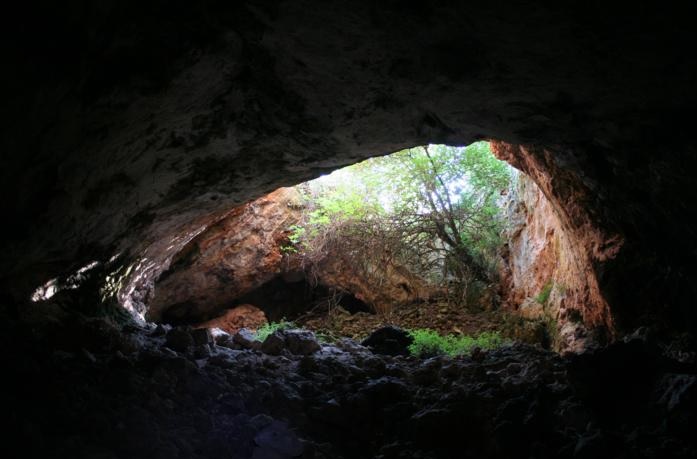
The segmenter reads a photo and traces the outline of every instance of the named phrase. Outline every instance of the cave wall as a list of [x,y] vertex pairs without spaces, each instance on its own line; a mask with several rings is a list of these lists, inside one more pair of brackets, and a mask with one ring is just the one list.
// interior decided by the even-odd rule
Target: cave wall
[[305,0],[272,2],[123,2],[91,4],[76,1],[24,3],[9,19],[2,42],[8,70],[2,74],[2,116],[0,196],[8,236],[0,241],[2,292],[20,303],[44,281],[121,252],[124,265],[153,262],[138,255],[154,244],[182,246],[231,208],[281,186],[296,183],[363,158],[429,142],[463,145],[482,138],[499,139],[515,146],[507,157],[514,163],[533,165],[528,171],[558,211],[572,238],[598,234],[599,245],[578,243],[589,255],[590,267],[612,311],[615,328],[629,329],[642,321],[658,319],[674,326],[695,327],[695,267],[697,263],[693,171],[697,165],[689,116],[697,101],[695,60],[689,57],[696,41],[690,12],[664,2],[645,2],[628,9],[603,2],[520,2],[510,3],[362,2]]
[[[199,322],[216,316],[222,310],[233,306],[234,300],[279,276],[284,269],[283,256],[280,247],[287,238],[288,228],[300,220],[299,202],[300,197],[296,191],[290,188],[281,188],[249,203],[232,209],[230,213],[197,236],[170,259],[167,252],[158,253],[166,267],[161,273],[152,273],[150,282],[141,286],[146,299],[141,306],[149,320],[175,322],[180,321]],[[133,278],[138,277],[138,273],[134,273]]]
[[505,201],[504,214],[508,224],[504,233],[504,245],[502,254],[500,290],[504,308],[525,320],[541,322],[547,329],[554,348],[560,351],[578,352],[592,345],[606,343],[615,331],[610,308],[598,288],[595,274],[591,268],[591,256],[587,246],[579,245],[579,240],[565,226],[551,202],[531,178],[523,174],[517,174]]
[[[146,320],[171,323],[198,323],[215,317],[239,303],[250,303],[264,310],[271,321],[294,316],[309,309],[322,293],[327,297],[331,289],[351,295],[375,311],[389,311],[393,306],[424,300],[432,293],[426,284],[403,267],[391,263],[365,270],[357,266],[361,259],[342,253],[341,247],[326,246],[319,256],[308,257],[301,251],[284,251],[284,247],[292,247],[288,238],[291,226],[302,223],[303,198],[295,188],[282,188],[231,210],[221,219],[207,228],[174,253],[160,245],[149,248],[148,253],[152,260],[158,260],[159,269],[150,269],[148,265],[136,266],[128,275],[121,292],[121,300],[143,314]],[[316,295],[303,295],[303,289],[313,287]]]

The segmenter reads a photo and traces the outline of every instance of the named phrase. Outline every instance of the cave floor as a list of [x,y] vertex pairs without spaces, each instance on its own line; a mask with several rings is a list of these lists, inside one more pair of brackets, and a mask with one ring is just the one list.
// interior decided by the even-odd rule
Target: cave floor
[[364,312],[350,313],[341,307],[323,308],[311,311],[293,320],[295,324],[322,334],[323,336],[337,338],[346,337],[361,341],[373,331],[384,326],[392,325],[406,330],[421,329],[432,329],[443,335],[462,335],[475,336],[483,332],[500,332],[504,337],[534,343],[537,337],[531,335],[526,338],[512,331],[520,331],[521,327],[515,327],[511,318],[500,309],[472,311],[460,306],[440,301],[407,304],[394,308],[389,313],[375,314]]
[[5,447],[19,447],[24,456],[112,458],[313,458],[624,457],[695,457],[694,408],[697,385],[693,363],[671,359],[644,339],[636,339],[580,356],[565,357],[531,346],[520,344],[458,358],[436,357],[424,360],[410,357],[378,355],[346,338],[311,355],[268,355],[256,350],[233,350],[210,342],[173,350],[167,345],[162,327],[116,327],[104,319],[84,318],[65,325],[48,324],[37,340],[36,329],[4,322],[2,349],[11,387],[3,393],[3,406],[11,426]]

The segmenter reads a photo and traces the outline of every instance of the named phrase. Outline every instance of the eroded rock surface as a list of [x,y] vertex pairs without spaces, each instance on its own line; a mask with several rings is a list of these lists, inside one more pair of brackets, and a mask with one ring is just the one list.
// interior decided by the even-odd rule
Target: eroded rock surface
[[[542,190],[529,176],[518,174],[507,200],[505,215],[509,225],[504,236],[506,243],[504,247],[500,289],[505,306],[526,320],[539,321],[547,327],[555,348],[564,351],[579,351],[598,340],[607,340],[615,330],[608,304],[599,291],[596,275],[591,266],[598,258],[612,257],[621,245],[621,240],[609,240],[606,252],[600,253],[591,244],[600,244],[598,233],[589,233],[588,226],[576,227],[562,219],[560,213],[565,211],[555,207]],[[505,145],[495,144],[495,149],[500,157],[511,159],[505,155]]]
[[148,319],[173,323],[196,323],[209,318],[202,326],[223,328],[232,333],[241,327],[256,328],[264,322],[257,312],[244,305],[233,306],[257,289],[269,289],[268,295],[260,295],[269,320],[276,320],[305,311],[313,304],[313,296],[303,291],[319,286],[326,290],[349,295],[373,310],[388,311],[395,305],[411,303],[428,297],[431,292],[424,282],[402,267],[392,263],[369,270],[357,269],[357,261],[340,252],[341,247],[324,250],[321,258],[306,258],[303,252],[283,250],[291,246],[288,236],[292,226],[301,222],[301,214],[304,204],[299,192],[292,188],[282,188],[235,209],[217,223],[199,234],[169,261],[167,270],[153,279],[154,284],[141,287],[149,293],[140,293],[140,297],[146,297],[150,300],[142,305]]
[[[168,256],[232,208],[282,186],[299,182],[366,157],[425,143],[467,144],[483,137],[527,147],[510,151],[509,160],[525,167],[563,217],[574,245],[593,251],[583,272],[599,277],[597,290],[619,314],[614,324],[630,330],[636,321],[651,321],[656,315],[677,327],[696,324],[694,282],[696,261],[692,172],[697,167],[690,116],[696,104],[693,15],[674,4],[662,2],[629,9],[585,2],[501,5],[477,3],[360,4],[334,0],[320,3],[303,1],[181,3],[167,8],[128,1],[105,5],[63,7],[47,2],[26,4],[4,30],[9,69],[3,82],[2,191],[2,216],[8,221],[0,265],[4,289],[22,300],[46,280],[121,253],[123,266],[141,267],[143,277],[165,267]],[[598,305],[594,286],[583,321],[606,327],[613,320]],[[37,24],[31,37],[25,32],[28,23]]]
[[[695,438],[689,426],[694,425],[694,362],[670,359],[653,341],[640,337],[570,359],[536,348],[520,345],[458,358],[436,357],[425,360],[376,354],[348,339],[307,352],[294,352],[281,332],[278,356],[255,350],[234,350],[208,342],[196,344],[196,330],[176,328],[165,336],[158,327],[128,327],[121,330],[102,319],[69,322],[71,335],[60,332],[61,326],[53,324],[53,339],[39,342],[11,320],[3,320],[0,347],[9,385],[2,395],[5,414],[14,421],[8,426],[6,448],[21,447],[27,457],[220,458],[298,457],[307,458],[441,458],[464,457],[503,458],[576,458],[581,457],[694,458]],[[190,337],[179,346],[172,346],[174,335]],[[89,336],[90,340],[63,340],[61,336]]]
[[244,328],[254,330],[269,322],[262,310],[252,305],[246,304],[242,304],[226,311],[220,316],[205,322],[198,324],[197,327],[206,328],[218,328],[223,330],[230,334],[234,334]]

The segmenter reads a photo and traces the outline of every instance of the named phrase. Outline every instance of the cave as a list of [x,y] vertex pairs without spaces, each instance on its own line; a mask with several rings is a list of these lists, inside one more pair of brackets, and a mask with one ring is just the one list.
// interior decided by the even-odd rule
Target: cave
[[[6,447],[32,456],[75,457],[646,457],[695,457],[696,317],[694,304],[697,257],[693,173],[697,164],[690,114],[697,103],[692,15],[687,7],[653,2],[627,7],[593,2],[552,3],[322,2],[174,2],[99,4],[36,2],[19,6],[2,32],[7,68],[3,75],[1,209],[6,222],[0,262],[2,353],[10,383],[2,398],[11,426]],[[550,350],[521,344],[454,358],[381,354],[380,347],[345,341],[323,349],[304,332],[280,333],[264,349],[240,336],[229,349],[210,330],[177,323],[187,312],[167,318],[167,294],[178,292],[177,269],[204,253],[233,220],[254,214],[268,194],[368,158],[426,144],[462,146],[489,140],[496,155],[529,177],[520,195],[545,207],[520,206],[516,214],[541,236],[509,244],[511,307],[526,315],[525,300],[552,285],[546,275],[526,276],[530,265],[515,263],[524,241],[538,240],[555,249],[533,269],[558,276],[550,298],[559,306],[549,327],[556,341]],[[201,300],[196,320],[215,318],[221,305]],[[274,273],[256,270],[254,280],[279,283]]]
[[239,298],[238,302],[242,304],[250,304],[257,305],[262,310],[269,321],[278,321],[286,319],[291,321],[315,308],[326,308],[331,299],[335,298],[335,306],[340,306],[348,312],[354,314],[359,312],[372,313],[371,307],[348,292],[338,292],[320,285],[314,285],[305,279],[294,281],[288,281],[281,278],[276,278]]

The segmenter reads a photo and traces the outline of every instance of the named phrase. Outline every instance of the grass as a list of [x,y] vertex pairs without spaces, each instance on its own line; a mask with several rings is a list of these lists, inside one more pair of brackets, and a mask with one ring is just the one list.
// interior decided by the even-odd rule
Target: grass
[[409,350],[412,355],[420,357],[428,357],[438,355],[444,355],[455,356],[469,354],[474,348],[478,347],[482,349],[491,349],[504,345],[505,341],[498,332],[483,332],[476,337],[468,336],[447,335],[443,336],[433,330],[427,329],[416,329],[409,331],[410,335],[414,338],[414,342],[409,346]]
[[283,330],[293,328],[295,328],[295,323],[283,319],[278,322],[270,322],[265,324],[258,328],[255,334],[255,339],[263,342],[267,337],[273,333],[278,330]]
[[543,287],[541,291],[536,298],[535,298],[538,303],[545,305],[548,300],[550,296],[551,292],[553,288],[553,284],[551,280],[550,279]]

